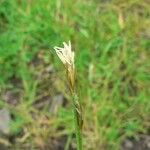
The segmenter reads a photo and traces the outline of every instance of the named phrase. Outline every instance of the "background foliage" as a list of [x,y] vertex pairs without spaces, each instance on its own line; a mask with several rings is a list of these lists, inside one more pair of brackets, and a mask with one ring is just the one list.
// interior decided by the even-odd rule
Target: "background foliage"
[[74,132],[71,102],[69,98],[68,88],[66,84],[65,73],[63,67],[54,53],[53,47],[56,45],[60,46],[63,41],[71,40],[73,49],[76,55],[76,63],[78,90],[83,107],[84,117],[84,146],[86,150],[94,150],[105,149],[114,150],[119,149],[123,139],[127,137],[134,137],[141,133],[147,133],[150,126],[150,122],[149,118],[150,112],[150,34],[149,28],[150,24],[149,18],[150,14],[149,9],[150,4],[148,0],[83,0],[1,0],[0,3],[0,108],[6,107],[12,115],[10,135],[4,139],[11,148],[19,149],[21,147],[33,149],[36,147],[40,149],[55,149],[55,145],[63,149],[69,145],[74,146]]

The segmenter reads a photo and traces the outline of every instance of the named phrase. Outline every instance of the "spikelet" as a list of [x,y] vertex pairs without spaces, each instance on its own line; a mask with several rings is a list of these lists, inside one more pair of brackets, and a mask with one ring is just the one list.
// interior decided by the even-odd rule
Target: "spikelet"
[[70,40],[67,46],[67,43],[63,42],[64,47],[63,48],[59,47],[57,47],[55,46],[54,48],[58,56],[62,62],[65,66],[72,66],[74,69],[74,53],[71,49],[71,43]]
[[68,44],[64,42],[63,43],[64,47],[63,48],[59,47],[54,47],[54,48],[56,52],[56,53],[64,65],[67,71],[68,79],[71,87],[70,89],[72,93],[74,90],[74,88],[75,84],[74,86],[75,80],[75,72],[74,57],[74,53],[71,49],[71,43],[70,40]]

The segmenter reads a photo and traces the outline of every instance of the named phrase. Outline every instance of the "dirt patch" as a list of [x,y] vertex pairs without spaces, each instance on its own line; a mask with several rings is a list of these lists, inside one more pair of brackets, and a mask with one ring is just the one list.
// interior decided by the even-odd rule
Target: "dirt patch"
[[150,135],[139,135],[136,139],[134,138],[129,138],[125,139],[122,145],[122,146],[121,150],[150,150]]

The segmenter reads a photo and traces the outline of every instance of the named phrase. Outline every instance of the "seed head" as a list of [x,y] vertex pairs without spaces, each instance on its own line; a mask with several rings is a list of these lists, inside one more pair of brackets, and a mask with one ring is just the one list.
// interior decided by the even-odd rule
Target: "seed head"
[[74,91],[75,73],[74,60],[74,53],[71,49],[71,43],[69,40],[68,44],[64,42],[63,43],[64,47],[63,48],[59,47],[54,47],[55,50],[58,56],[62,62],[64,64],[67,71],[68,78],[70,85],[71,92],[72,91]]
[[71,49],[71,43],[69,40],[68,44],[64,42],[63,43],[64,47],[63,48],[59,47],[54,47],[55,50],[58,56],[64,65],[68,67],[68,66],[72,66],[74,69],[74,53]]

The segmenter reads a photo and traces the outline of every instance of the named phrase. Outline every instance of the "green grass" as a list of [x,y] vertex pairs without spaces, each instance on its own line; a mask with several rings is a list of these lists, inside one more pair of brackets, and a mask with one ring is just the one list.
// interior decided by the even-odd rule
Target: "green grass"
[[[149,3],[145,0],[128,0],[124,1],[118,0],[107,1],[97,0],[63,0],[65,1],[57,0],[53,1],[47,0],[1,0],[0,3],[0,107],[8,107],[14,118],[11,123],[11,134],[15,136],[15,148],[18,149],[21,145],[30,146],[30,149],[37,147],[41,148],[46,145],[53,145],[53,139],[59,139],[65,135],[68,135],[68,141],[74,144],[74,137],[69,140],[74,132],[73,123],[73,115],[69,93],[66,94],[67,89],[64,69],[57,58],[54,53],[53,47],[60,44],[64,41],[71,40],[76,56],[76,68],[78,72],[78,91],[83,106],[84,120],[84,150],[97,150],[101,149],[108,150],[118,150],[122,140],[126,137],[137,136],[138,133],[147,133],[149,127],[150,103],[149,99],[150,95],[150,37],[149,28],[150,24],[149,17]],[[45,99],[52,101],[54,96],[58,93],[64,94],[65,105],[60,107],[53,115],[49,110],[50,106],[45,103]],[[8,104],[5,100],[5,96],[8,91],[13,95]],[[22,136],[28,134],[22,143],[18,141]],[[16,98],[18,101],[15,106],[10,103]],[[42,109],[36,107],[40,102]],[[46,71],[51,67],[51,72]]]

